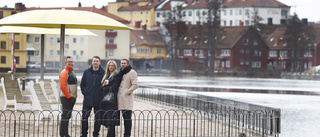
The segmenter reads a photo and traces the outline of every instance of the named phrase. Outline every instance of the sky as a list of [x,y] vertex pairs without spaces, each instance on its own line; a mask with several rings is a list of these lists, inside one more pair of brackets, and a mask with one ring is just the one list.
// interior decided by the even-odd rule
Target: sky
[[[0,7],[7,5],[8,8],[14,8],[14,3],[21,2],[27,7],[74,7],[78,6],[79,1],[80,1],[83,7],[90,7],[94,5],[96,6],[94,7],[101,8],[104,4],[104,6],[108,4],[108,2],[114,2],[117,0],[0,0]],[[320,4],[320,0],[277,0],[289,6],[291,6],[291,16],[293,13],[297,13],[297,14],[300,19],[305,18],[307,18],[309,22],[320,22],[320,14],[319,16],[320,10],[319,6]]]

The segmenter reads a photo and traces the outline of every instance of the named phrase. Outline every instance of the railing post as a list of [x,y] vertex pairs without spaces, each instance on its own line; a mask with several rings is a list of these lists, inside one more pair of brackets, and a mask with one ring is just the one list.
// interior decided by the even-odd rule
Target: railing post
[[14,120],[14,137],[16,137],[16,120]]

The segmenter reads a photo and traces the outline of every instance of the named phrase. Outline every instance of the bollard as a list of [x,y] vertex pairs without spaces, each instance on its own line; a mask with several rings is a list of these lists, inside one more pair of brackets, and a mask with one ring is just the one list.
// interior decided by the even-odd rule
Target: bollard
[[22,89],[24,92],[25,88],[25,77],[22,77]]

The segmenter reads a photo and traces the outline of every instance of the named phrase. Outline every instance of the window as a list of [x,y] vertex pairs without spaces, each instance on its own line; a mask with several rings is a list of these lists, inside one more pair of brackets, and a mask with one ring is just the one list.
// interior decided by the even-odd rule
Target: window
[[50,44],[53,44],[54,42],[54,38],[51,37],[50,40]]
[[77,39],[75,38],[73,38],[73,43],[76,43]]
[[242,15],[242,9],[239,9],[239,15]]
[[60,50],[57,50],[57,55],[60,55]]
[[203,50],[195,50],[195,56],[203,57]]
[[249,9],[245,9],[245,15],[249,15]]
[[253,45],[256,45],[254,46],[258,45],[258,40],[253,40]]
[[157,54],[161,54],[161,48],[157,48]]
[[20,49],[20,43],[18,42],[14,42],[15,46],[14,44],[15,48],[16,49]]
[[254,56],[259,56],[260,58],[261,54],[261,51],[259,50],[254,50]]
[[272,50],[270,51],[269,52],[269,56],[272,57],[277,57],[277,51]]
[[261,62],[259,61],[252,61],[252,68],[261,68]]
[[184,56],[192,56],[192,50],[190,49],[185,49],[184,52]]
[[140,11],[141,16],[143,13],[143,11]]
[[50,50],[50,56],[53,56],[54,55],[54,51],[52,50]]
[[230,15],[233,15],[233,11],[234,10],[230,9]]
[[35,43],[38,44],[40,43],[40,38],[39,37],[35,37]]
[[200,11],[197,11],[196,14],[196,16],[200,16]]
[[114,42],[114,38],[107,38],[107,44],[116,44]]
[[1,49],[6,49],[6,41],[1,41]]
[[33,51],[27,51],[27,55],[30,56],[34,56],[35,54],[35,52]]
[[245,62],[245,65],[249,65],[249,61],[247,59]]
[[244,61],[242,59],[240,62],[240,65],[244,65]]
[[1,64],[6,64],[6,56],[1,56]]
[[160,12],[157,12],[156,16],[157,14],[157,17],[160,17]]
[[188,11],[188,16],[192,17],[190,16],[192,16],[192,11]]
[[227,15],[227,11],[225,10],[223,10],[223,14],[226,16]]
[[223,26],[227,26],[227,21],[225,19],[223,22]]
[[134,15],[137,15],[137,11],[134,11]]
[[248,45],[249,40],[247,38],[243,38],[243,45]]
[[65,49],[69,49],[69,44],[65,44]]
[[4,18],[3,17],[3,11],[0,11],[0,19]]
[[60,38],[57,38],[57,43],[60,43]]
[[228,49],[223,49],[225,50],[221,50],[221,56],[230,56],[230,50]]
[[84,38],[80,38],[80,44],[84,44]]
[[77,55],[75,49],[73,52],[74,57],[75,56]]
[[312,51],[304,51],[304,57],[312,57]]
[[133,13],[130,11],[129,14],[130,15]]
[[108,50],[110,51],[106,51],[106,57],[113,57],[114,55],[114,51],[112,50]]
[[240,54],[244,54],[244,49],[240,49]]
[[146,23],[148,23],[148,20],[146,20]]
[[36,52],[35,50],[35,56],[39,56],[40,54],[41,53],[37,50]]
[[280,56],[285,57],[287,57],[287,51],[280,51]]
[[233,24],[231,19],[230,22],[229,26],[232,26]]
[[16,64],[20,64],[20,57],[16,56],[15,58]]
[[245,26],[249,26],[249,20],[245,20]]
[[82,49],[80,52],[80,56],[83,56],[84,55],[84,51]]
[[228,59],[226,62],[226,67],[229,68],[230,68],[230,61]]

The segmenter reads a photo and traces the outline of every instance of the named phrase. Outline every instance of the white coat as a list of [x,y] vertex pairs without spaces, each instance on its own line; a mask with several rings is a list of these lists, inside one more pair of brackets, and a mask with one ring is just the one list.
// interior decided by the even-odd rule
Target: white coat
[[[131,69],[129,72],[123,75],[121,83],[119,88],[118,95],[118,109],[121,110],[132,110],[133,108],[133,103],[134,97],[133,93],[138,87],[138,85],[137,74],[135,70]],[[130,96],[129,94],[130,92]]]

